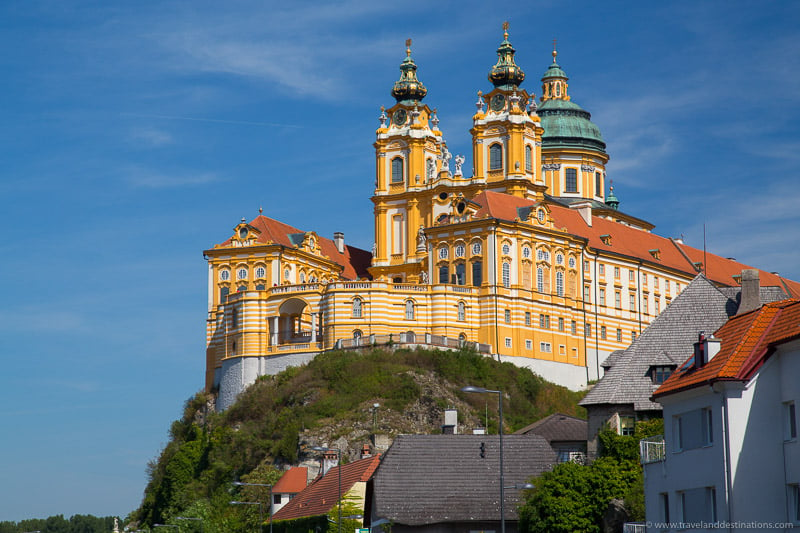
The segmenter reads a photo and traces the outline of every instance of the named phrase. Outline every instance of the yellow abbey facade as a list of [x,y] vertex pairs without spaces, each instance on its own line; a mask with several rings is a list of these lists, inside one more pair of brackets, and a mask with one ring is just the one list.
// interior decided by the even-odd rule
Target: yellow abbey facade
[[[719,285],[735,285],[744,265],[703,252],[676,240],[658,236],[650,223],[622,212],[612,190],[606,196],[606,144],[589,114],[570,99],[568,78],[554,58],[544,74],[538,100],[521,86],[526,75],[517,64],[506,26],[496,63],[489,72],[490,90],[478,93],[472,129],[472,170],[465,174],[465,157],[449,154],[435,111],[422,101],[428,91],[417,77],[409,40],[400,75],[391,92],[397,103],[381,112],[375,141],[376,173],[373,195],[375,234],[372,252],[348,246],[339,232],[330,240],[312,231],[303,231],[264,216],[237,224],[228,240],[204,252],[208,263],[207,390],[219,389],[218,407],[224,409],[257,377],[308,361],[321,351],[386,343],[454,348],[466,344],[489,356],[530,368],[551,381],[576,389],[601,376],[600,364],[612,351],[626,347],[700,270]],[[761,282],[798,290],[797,284],[762,271]]]

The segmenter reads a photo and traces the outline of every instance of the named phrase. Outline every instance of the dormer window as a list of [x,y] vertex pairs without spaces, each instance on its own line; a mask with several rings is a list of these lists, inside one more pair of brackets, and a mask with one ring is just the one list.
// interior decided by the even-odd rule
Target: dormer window
[[648,250],[652,257],[657,260],[660,260],[660,249],[656,248],[657,249],[652,249]]
[[610,234],[604,234],[599,236],[604,245],[609,246],[613,245],[612,244],[612,238]]
[[248,235],[248,230],[246,227],[242,227],[239,231],[239,235],[240,239],[245,239]]
[[676,365],[657,365],[651,367],[649,372],[652,382],[659,385],[665,382],[676,368]]

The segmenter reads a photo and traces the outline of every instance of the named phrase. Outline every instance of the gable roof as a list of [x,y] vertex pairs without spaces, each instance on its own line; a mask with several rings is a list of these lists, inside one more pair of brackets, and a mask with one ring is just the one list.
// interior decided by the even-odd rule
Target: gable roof
[[586,441],[588,428],[588,424],[586,420],[560,413],[554,413],[535,422],[515,432],[514,435],[533,434],[541,436],[546,439],[549,443],[569,441]]
[[308,484],[308,467],[292,467],[284,473],[281,477],[275,484],[272,489],[273,493],[295,494],[301,492]]
[[[343,253],[339,252],[333,240],[318,236],[318,241],[321,255],[326,257],[343,267],[341,276],[346,279],[370,278],[367,268],[371,265],[372,253],[352,246],[345,245]],[[256,241],[257,245],[276,244],[291,248],[302,243],[305,233],[301,230],[279,221],[265,216],[259,215],[248,224],[259,231]],[[230,237],[218,246],[228,246],[231,241]]]
[[710,361],[700,368],[694,367],[694,356],[690,357],[654,394],[655,398],[719,381],[748,381],[774,351],[777,345],[800,338],[800,300],[789,299],[763,305],[761,308],[732,318],[714,334],[721,341],[720,350]]
[[629,347],[616,357],[612,365],[602,378],[578,404],[585,407],[606,404],[633,404],[636,411],[661,410],[661,405],[652,401],[651,396],[658,386],[653,383],[648,373],[652,365],[679,365],[685,358],[686,350],[696,339],[699,331],[714,331],[736,312],[736,305],[702,274],[698,274],[676,298],[663,310]]
[[[742,270],[754,268],[742,263],[699,250],[675,240],[601,216],[592,215],[592,223],[590,227],[577,210],[564,206],[561,202],[545,200],[555,228],[588,241],[588,246],[599,251],[622,255],[651,264],[693,275],[697,273],[696,263],[705,263],[703,274],[717,284],[734,287],[737,283],[735,276],[741,275]],[[489,217],[507,221],[515,221],[522,209],[532,207],[537,202],[508,194],[491,191],[484,191],[474,197],[473,201],[481,206],[476,212],[475,218]],[[792,297],[800,297],[800,283],[780,277],[776,274],[759,270],[761,285],[780,287]],[[600,237],[607,235],[613,238],[605,241]],[[658,250],[658,259],[652,254],[652,250]]]
[[331,509],[337,505],[339,497],[339,469],[341,469],[341,494],[343,495],[350,491],[357,482],[365,482],[370,478],[380,462],[380,456],[375,456],[358,460],[351,463],[331,468],[325,475],[317,478],[273,515],[273,520],[290,520],[303,517],[315,516],[327,514]]
[[[383,458],[372,480],[371,516],[389,520],[396,524],[413,525],[469,521],[499,521],[499,435],[402,435],[397,437]],[[550,469],[556,462],[556,455],[543,437],[536,435],[503,435],[505,486],[526,483],[530,478]],[[519,491],[507,488],[505,495],[505,511],[507,520],[517,520],[517,507],[520,502]],[[485,443],[485,458],[480,457],[480,443]]]

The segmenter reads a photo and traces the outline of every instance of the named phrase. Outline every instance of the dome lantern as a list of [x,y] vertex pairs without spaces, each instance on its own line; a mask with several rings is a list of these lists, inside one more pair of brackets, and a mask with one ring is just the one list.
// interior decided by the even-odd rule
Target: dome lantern
[[519,86],[525,80],[525,75],[522,69],[516,65],[514,58],[515,50],[508,39],[508,30],[509,26],[508,22],[503,22],[504,38],[497,50],[498,60],[490,72],[488,76],[489,81],[496,87],[510,90]]
[[417,79],[416,73],[417,67],[411,56],[411,39],[406,39],[406,57],[400,65],[401,75],[399,80],[394,83],[391,94],[398,102],[412,103],[421,101],[427,93],[426,87]]

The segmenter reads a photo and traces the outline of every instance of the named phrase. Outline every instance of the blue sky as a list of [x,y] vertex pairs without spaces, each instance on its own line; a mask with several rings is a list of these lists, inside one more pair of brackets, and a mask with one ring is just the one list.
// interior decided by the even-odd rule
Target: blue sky
[[0,306],[0,346],[6,379],[0,394],[0,521],[80,513],[125,515],[139,505],[146,479],[146,465],[166,442],[169,423],[180,415],[183,402],[203,386],[207,270],[201,251],[228,237],[238,220],[263,214],[326,236],[342,230],[349,244],[372,248],[373,141],[381,105],[391,106],[390,87],[398,77],[406,38],[413,38],[413,55],[451,152],[471,155],[469,129],[477,91],[491,87],[486,78],[507,19],[528,92],[540,93],[540,78],[551,60],[552,40],[558,38],[559,63],[570,77],[571,98],[592,113],[609,147],[608,171],[623,210],[653,222],[659,235],[684,237],[687,243],[701,248],[705,223],[709,250],[800,281],[800,127],[800,2],[514,2],[430,2],[410,4],[357,0],[346,2],[93,2],[32,0],[0,3],[0,66],[4,75],[0,104],[2,299]]

